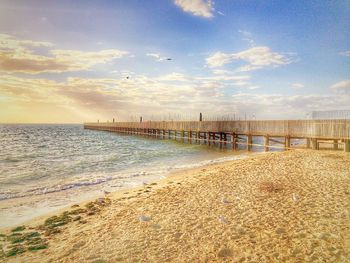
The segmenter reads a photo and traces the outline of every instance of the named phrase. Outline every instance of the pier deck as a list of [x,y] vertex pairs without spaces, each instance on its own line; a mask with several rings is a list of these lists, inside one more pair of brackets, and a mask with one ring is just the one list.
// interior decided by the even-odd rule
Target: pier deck
[[[346,152],[350,152],[350,120],[255,120],[253,121],[155,121],[133,122],[107,122],[85,123],[83,128],[88,129],[132,134],[145,135],[167,138],[181,138],[190,141],[202,141],[210,143],[230,143],[235,150],[238,144],[245,144],[248,151],[253,145],[252,138],[256,136],[264,136],[264,146],[266,151],[276,146],[270,145],[270,142],[279,143],[283,144],[283,148],[287,149],[291,148],[291,139],[306,139],[306,147],[320,150],[320,146],[327,144],[332,146],[335,149],[342,149]],[[282,138],[282,141],[275,138]]]

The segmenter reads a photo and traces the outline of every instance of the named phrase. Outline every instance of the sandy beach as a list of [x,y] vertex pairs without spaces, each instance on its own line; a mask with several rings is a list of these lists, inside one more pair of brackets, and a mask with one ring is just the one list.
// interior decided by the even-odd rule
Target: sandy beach
[[36,219],[25,225],[25,229],[19,228],[14,230],[4,229],[0,238],[3,251],[0,258],[4,262],[192,262],[349,262],[350,252],[350,155],[342,152],[296,150],[279,153],[270,153],[253,155],[249,158],[179,172],[161,181],[136,188],[106,195],[106,197],[91,202],[78,204],[55,217]]

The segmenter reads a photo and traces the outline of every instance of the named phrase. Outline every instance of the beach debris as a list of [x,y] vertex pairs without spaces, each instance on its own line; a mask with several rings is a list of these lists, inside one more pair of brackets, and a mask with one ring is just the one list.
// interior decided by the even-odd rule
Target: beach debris
[[40,245],[30,246],[28,248],[29,251],[34,251],[44,249],[45,249],[49,246],[46,244],[38,244]]
[[[59,215],[52,216],[46,219],[43,224],[34,228],[22,225],[12,229],[9,235],[0,234],[0,260],[1,258],[1,252],[4,257],[10,257],[29,251],[34,251],[48,248],[48,240],[43,237],[46,236],[51,236],[55,234],[60,233],[66,228],[62,227],[71,222],[76,221],[83,225],[88,222],[83,218],[86,216],[95,214],[100,211],[106,206],[110,205],[112,203],[111,198],[105,197],[103,198],[99,198],[94,201],[87,203],[83,209],[78,205],[71,206],[73,209],[69,211],[65,211]],[[139,221],[149,221],[151,217],[142,217]],[[39,232],[29,231],[32,229],[36,229]]]
[[233,251],[231,249],[227,248],[221,248],[218,252],[217,256],[220,257],[232,257],[233,255]]
[[280,235],[286,233],[286,232],[285,228],[279,227],[281,228],[277,228],[275,232],[277,232],[275,233]]
[[227,224],[229,223],[225,218],[224,216],[220,215],[218,219],[220,223]]
[[95,212],[93,211],[89,211],[89,213],[88,211],[86,215],[88,216],[95,215]]
[[26,227],[23,225],[21,226],[19,226],[11,230],[11,232],[19,232],[25,230]]
[[140,217],[139,215],[139,221],[143,222],[147,222],[151,220],[151,217],[145,215],[141,215]]
[[294,202],[298,202],[300,198],[296,193],[293,193],[292,195],[292,199]]
[[71,217],[69,216],[69,212],[67,211],[65,212],[63,212],[60,216],[56,216],[56,215],[49,218],[45,220],[44,225],[45,227],[49,228],[53,228],[65,225],[66,224],[71,221]]
[[111,192],[104,190],[104,194],[107,195],[111,193]]
[[73,221],[77,221],[81,219],[81,215],[80,217],[79,215],[75,217],[74,216]]
[[99,204],[104,204],[105,202],[105,198],[99,198],[95,201]]
[[281,184],[269,181],[263,181],[265,182],[261,182],[259,186],[260,191],[271,193],[275,193],[279,192],[283,190],[283,188]]
[[71,215],[75,215],[83,213],[86,213],[87,211],[88,210],[81,208],[77,208],[79,209],[76,209],[69,211],[70,216]]
[[221,201],[222,203],[227,204],[232,203],[224,197],[223,197]]
[[[12,233],[8,235],[4,235],[5,239],[2,242],[1,247],[0,245],[1,251],[2,251],[4,256],[9,257],[15,256],[15,255],[23,253],[28,250],[29,251],[37,250],[47,248],[47,240],[42,238],[40,233],[35,231],[36,232],[12,232]],[[0,253],[0,257],[1,259],[1,255]]]
[[22,246],[16,246],[12,248],[6,253],[7,258],[8,257],[15,256],[15,255],[20,254],[25,252],[25,248]]
[[8,241],[12,244],[22,243],[25,240],[22,234],[11,234],[11,235],[7,237],[7,241]]

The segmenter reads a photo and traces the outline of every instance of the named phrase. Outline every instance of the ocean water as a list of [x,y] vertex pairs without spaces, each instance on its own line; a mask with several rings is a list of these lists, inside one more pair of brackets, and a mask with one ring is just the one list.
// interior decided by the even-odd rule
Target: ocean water
[[242,158],[244,156],[230,151],[225,151],[201,145],[180,143],[173,140],[162,140],[130,135],[88,130],[84,130],[82,125],[0,125],[0,227],[18,224],[34,217],[91,197],[102,195],[106,191],[110,192],[147,183],[162,178],[174,170],[198,166],[213,162]]

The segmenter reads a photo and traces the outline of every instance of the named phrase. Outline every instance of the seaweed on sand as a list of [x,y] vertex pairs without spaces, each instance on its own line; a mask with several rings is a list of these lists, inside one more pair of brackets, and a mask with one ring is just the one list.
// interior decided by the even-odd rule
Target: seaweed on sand
[[22,246],[16,246],[12,247],[9,251],[7,251],[5,255],[8,257],[14,256],[18,254],[24,253],[26,251],[24,247]]
[[66,224],[70,222],[73,219],[69,216],[69,212],[67,211],[61,214],[62,215],[56,216],[56,215],[49,218],[45,220],[44,225],[45,227],[49,228],[53,228],[61,226]]
[[23,225],[22,226],[18,226],[10,231],[14,232],[19,232],[25,230],[26,227]]

